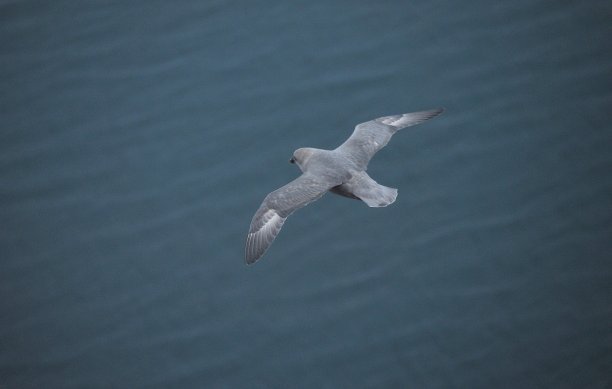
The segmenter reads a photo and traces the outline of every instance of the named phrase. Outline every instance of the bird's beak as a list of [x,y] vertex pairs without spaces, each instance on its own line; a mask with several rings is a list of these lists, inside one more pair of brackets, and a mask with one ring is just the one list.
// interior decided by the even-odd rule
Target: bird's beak
[[295,163],[295,159],[293,157],[288,161],[292,164],[294,164]]

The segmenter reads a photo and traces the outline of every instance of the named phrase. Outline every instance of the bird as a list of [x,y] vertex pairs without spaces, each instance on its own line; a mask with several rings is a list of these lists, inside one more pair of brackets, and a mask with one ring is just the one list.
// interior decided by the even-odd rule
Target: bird
[[277,236],[286,220],[295,211],[319,199],[327,192],[362,201],[369,207],[385,207],[393,203],[397,198],[398,190],[379,184],[366,173],[370,161],[377,152],[387,145],[393,135],[400,129],[419,124],[436,116],[443,112],[442,108],[382,117],[358,124],[348,139],[333,151],[308,147],[295,150],[289,162],[298,166],[302,174],[292,181],[267,195],[253,217],[247,235],[245,249],[245,260],[248,265],[253,264],[263,256]]

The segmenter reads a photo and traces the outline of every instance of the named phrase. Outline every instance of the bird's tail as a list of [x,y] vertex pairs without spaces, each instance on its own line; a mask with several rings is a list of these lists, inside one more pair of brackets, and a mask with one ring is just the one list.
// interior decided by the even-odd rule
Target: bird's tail
[[370,207],[385,207],[393,203],[396,199],[398,193],[397,189],[384,186],[379,184],[366,173],[361,171],[361,174],[357,175],[346,184],[352,193],[367,204]]
[[396,200],[398,192],[396,188],[387,187],[379,184],[377,184],[371,188],[371,192],[366,196],[361,197],[362,201],[363,201],[370,207],[385,207],[391,204]]

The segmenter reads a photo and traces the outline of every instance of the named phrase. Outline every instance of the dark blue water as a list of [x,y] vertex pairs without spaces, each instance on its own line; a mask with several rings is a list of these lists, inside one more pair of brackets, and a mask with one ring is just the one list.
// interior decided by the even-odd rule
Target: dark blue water
[[[612,386],[612,81],[612,8],[609,2],[515,0],[511,2],[467,1],[293,2],[52,2],[15,0],[0,2],[0,302],[0,388],[147,387],[216,387],[603,388]],[[250,220],[265,195],[299,174],[287,161],[296,147],[335,148],[358,123],[381,116],[438,107],[446,107],[444,115],[400,133],[370,164],[369,172],[379,183],[400,189],[397,201],[388,208],[372,209],[359,202],[329,195],[293,215],[266,256],[253,267],[244,266],[243,247]]]

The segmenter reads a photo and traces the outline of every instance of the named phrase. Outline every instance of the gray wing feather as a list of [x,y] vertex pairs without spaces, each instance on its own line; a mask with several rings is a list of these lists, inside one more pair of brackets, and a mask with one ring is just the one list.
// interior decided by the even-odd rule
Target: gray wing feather
[[432,110],[424,111],[381,117],[364,123],[358,124],[350,137],[340,146],[336,150],[344,153],[351,159],[361,168],[366,168],[371,158],[388,143],[392,136],[400,129],[421,123],[440,114],[444,109],[434,109]]
[[268,194],[255,214],[252,220],[246,242],[245,253],[246,264],[251,264],[257,261],[266,251],[272,243],[279,232],[287,217],[296,210],[305,206],[319,198],[337,183],[329,183],[307,174],[304,174],[299,177],[288,184]]

